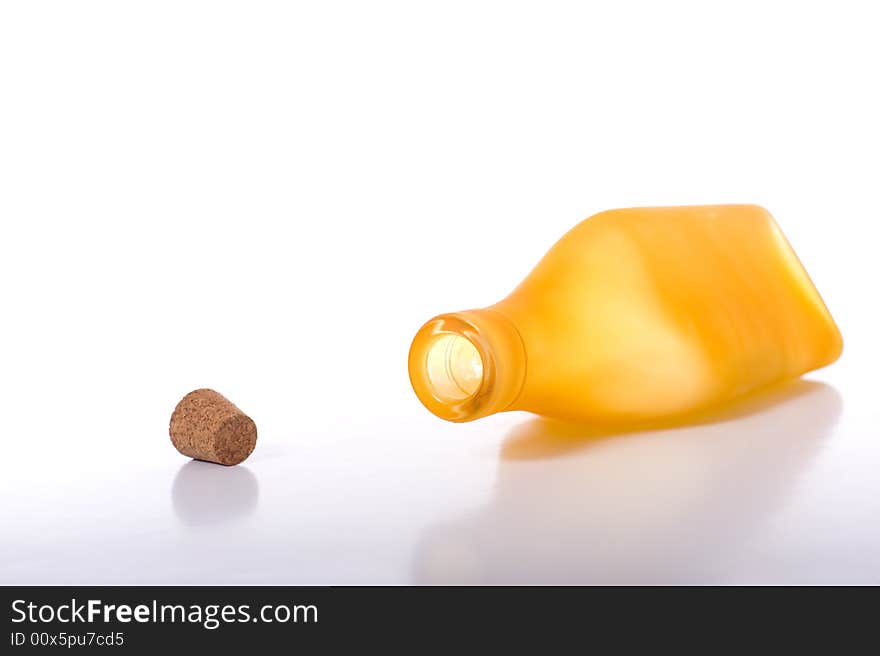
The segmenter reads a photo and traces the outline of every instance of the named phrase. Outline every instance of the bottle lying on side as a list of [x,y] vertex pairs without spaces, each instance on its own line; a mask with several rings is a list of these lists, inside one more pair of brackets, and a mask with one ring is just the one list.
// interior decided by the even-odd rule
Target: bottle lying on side
[[501,411],[523,410],[563,420],[612,425],[682,418],[834,362],[842,351],[842,337],[825,304],[782,232],[766,209],[753,205],[701,206],[617,209],[600,213],[580,223],[557,242],[522,283],[507,298],[487,308],[442,314],[428,321],[416,334],[409,355],[410,380],[418,397],[431,412],[448,421],[468,421]]

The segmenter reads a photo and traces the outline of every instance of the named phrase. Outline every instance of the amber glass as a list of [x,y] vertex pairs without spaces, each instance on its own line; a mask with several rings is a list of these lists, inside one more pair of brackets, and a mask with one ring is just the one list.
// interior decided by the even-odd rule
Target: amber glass
[[684,417],[829,364],[839,357],[843,345],[840,332],[804,268],[769,213],[755,204],[617,209],[594,215],[565,234],[510,296],[487,308],[442,314],[428,321],[415,336],[409,355],[409,376],[418,398],[435,415],[451,421],[468,421],[500,411],[524,410],[559,419],[610,425]]

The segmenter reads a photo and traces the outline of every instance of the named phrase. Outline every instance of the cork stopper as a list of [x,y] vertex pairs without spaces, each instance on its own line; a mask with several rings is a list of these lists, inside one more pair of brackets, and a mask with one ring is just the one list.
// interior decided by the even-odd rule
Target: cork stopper
[[255,423],[228,399],[212,389],[200,389],[189,393],[178,403],[171,417],[169,429],[171,440],[177,450],[184,455],[200,460],[226,465],[235,465],[244,461],[256,446],[257,434]]

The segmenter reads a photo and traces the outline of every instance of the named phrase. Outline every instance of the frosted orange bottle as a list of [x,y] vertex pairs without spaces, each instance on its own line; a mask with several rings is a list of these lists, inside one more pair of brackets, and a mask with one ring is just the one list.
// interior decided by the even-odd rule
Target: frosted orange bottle
[[686,416],[834,362],[843,350],[840,332],[804,268],[769,213],[755,204],[617,209],[596,214],[569,231],[507,298],[487,308],[443,314],[428,321],[416,334],[409,353],[409,376],[418,398],[434,414],[450,421],[469,421],[500,411],[523,410],[560,419],[609,425],[656,421]]

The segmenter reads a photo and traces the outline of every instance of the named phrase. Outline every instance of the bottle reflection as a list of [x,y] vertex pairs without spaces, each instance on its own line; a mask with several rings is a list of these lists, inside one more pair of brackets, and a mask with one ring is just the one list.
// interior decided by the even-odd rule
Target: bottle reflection
[[540,419],[531,419],[513,429],[503,444],[491,505],[460,521],[432,528],[424,537],[416,556],[415,577],[419,583],[680,583],[723,582],[748,538],[784,506],[841,413],[842,401],[836,390],[826,384],[798,381],[707,417],[699,425],[654,428],[615,435]]
[[215,524],[224,522],[250,514],[256,507],[259,495],[258,481],[251,471],[242,466],[226,467],[199,461],[193,460],[181,467],[176,476],[172,488],[172,501],[175,513],[183,523],[193,526]]

